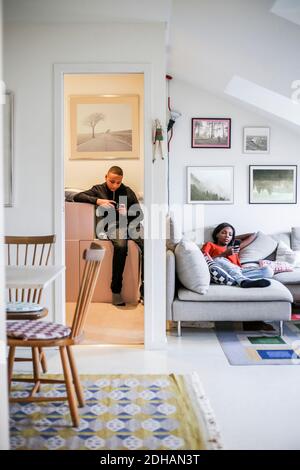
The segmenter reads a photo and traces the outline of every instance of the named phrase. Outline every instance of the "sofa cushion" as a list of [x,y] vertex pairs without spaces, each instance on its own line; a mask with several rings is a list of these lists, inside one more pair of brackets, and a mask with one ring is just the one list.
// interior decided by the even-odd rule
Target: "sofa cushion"
[[182,285],[186,288],[203,295],[207,292],[210,282],[210,275],[208,267],[203,255],[203,254],[199,248],[194,242],[182,240],[177,244],[175,249],[176,265],[176,270],[178,278]]
[[63,325],[50,322],[39,321],[25,320],[20,321],[7,321],[7,334],[9,338],[12,338],[28,340],[54,340],[67,337],[71,334],[71,328],[67,327]]
[[260,260],[259,263],[259,267],[262,268],[268,266],[273,270],[275,274],[280,273],[287,272],[291,272],[294,270],[293,269],[292,265],[284,261],[278,261],[264,260]]
[[291,246],[292,250],[296,251],[300,250],[300,227],[292,227],[291,232]]
[[280,241],[277,248],[276,253],[276,261],[286,262],[292,264],[290,265],[294,265],[296,261],[297,257],[297,252],[294,252],[288,245],[281,241]]
[[239,255],[241,263],[256,262],[267,257],[275,250],[277,246],[277,242],[270,236],[263,233],[263,232],[258,231],[256,237],[253,242],[241,250]]
[[283,242],[289,247],[291,247],[291,232],[277,232],[279,233],[270,234],[270,235],[277,243],[282,242]]
[[293,268],[295,269],[291,272],[289,272],[279,273],[274,275],[274,278],[279,281],[283,284],[300,284],[300,268]]
[[[244,289],[237,286],[225,286],[210,284],[208,291],[205,295],[201,295],[184,288],[179,288],[178,293],[178,297],[180,300],[187,301],[214,302],[250,302],[279,301],[283,301],[292,302],[293,300],[291,293],[282,283],[272,279],[270,286],[263,288],[258,288]],[[294,273],[285,273],[289,275]]]

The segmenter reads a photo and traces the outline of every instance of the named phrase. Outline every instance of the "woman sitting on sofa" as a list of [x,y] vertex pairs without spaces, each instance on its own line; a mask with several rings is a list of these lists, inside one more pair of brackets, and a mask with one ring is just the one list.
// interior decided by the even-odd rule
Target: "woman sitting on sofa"
[[265,278],[272,278],[274,273],[272,269],[268,266],[262,268],[258,268],[254,266],[246,267],[242,267],[238,254],[241,248],[243,248],[251,243],[255,238],[255,234],[245,234],[235,237],[235,228],[230,224],[225,222],[218,225],[214,230],[212,234],[213,242],[208,242],[203,245],[202,252],[215,260],[213,261],[224,270],[234,279],[239,286],[243,288],[260,287],[266,287],[270,285],[270,281]]

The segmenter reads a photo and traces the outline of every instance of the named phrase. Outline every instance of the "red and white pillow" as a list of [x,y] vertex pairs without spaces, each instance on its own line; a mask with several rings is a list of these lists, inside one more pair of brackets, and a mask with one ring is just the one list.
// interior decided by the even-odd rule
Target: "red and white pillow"
[[285,272],[291,272],[293,271],[293,267],[288,263],[284,261],[279,261],[263,260],[259,260],[259,267],[264,267],[269,266],[274,270],[274,274]]

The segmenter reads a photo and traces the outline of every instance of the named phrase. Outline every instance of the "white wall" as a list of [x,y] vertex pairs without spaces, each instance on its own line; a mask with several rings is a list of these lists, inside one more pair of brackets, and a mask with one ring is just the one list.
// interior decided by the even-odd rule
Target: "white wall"
[[[143,74],[134,74],[80,74],[66,74],[64,78],[65,110],[65,186],[75,188],[84,189],[88,189],[94,185],[102,183],[105,175],[109,167],[113,165],[117,165],[122,167],[124,174],[124,184],[128,185],[137,193],[143,193],[144,171],[144,81]],[[73,95],[88,95],[103,95],[107,94],[138,95],[139,99],[139,136],[140,140],[139,159],[121,159],[109,160],[105,159],[95,160],[70,160],[70,124],[68,108],[69,104],[69,97]]]
[[[34,234],[52,232],[54,225],[54,193],[53,102],[53,64],[114,63],[149,63],[151,71],[150,83],[151,103],[150,116],[165,121],[165,27],[164,23],[148,24],[31,24],[11,21],[4,26],[4,59],[5,79],[9,88],[15,92],[15,150],[16,184],[15,207],[6,210],[6,232],[13,234]],[[158,328],[151,333],[160,346],[164,340],[164,304],[165,292],[164,244],[159,239],[149,256],[161,261],[161,269],[152,276],[152,292],[153,310],[159,321]],[[153,200],[147,203],[165,201],[165,162],[157,160],[150,173],[146,176],[154,194]],[[148,129],[153,125],[149,116],[144,126]],[[148,146],[152,144],[149,138]]]
[[[4,97],[3,95],[4,89],[2,79],[3,79],[2,60],[2,46],[0,52],[0,150],[0,203],[0,388],[1,392],[0,397],[0,449],[5,450],[9,448],[8,408],[7,383],[6,352],[6,326],[4,304],[4,287],[5,283],[4,268],[4,254],[3,245],[4,223],[4,218],[3,203],[4,199],[3,184],[3,156],[2,152],[3,144],[2,125]],[[0,42],[2,45],[2,0],[0,0]]]
[[[267,233],[288,230],[293,226],[300,226],[300,195],[298,183],[298,204],[282,205],[265,205],[249,204],[249,165],[299,165],[299,157],[300,139],[299,134],[293,132],[274,121],[266,119],[255,113],[234,105],[227,101],[178,80],[174,77],[171,83],[170,91],[172,108],[181,112],[182,116],[175,122],[173,139],[171,143],[170,170],[171,204],[186,204],[186,166],[234,166],[234,205],[208,205],[198,206],[198,210],[203,210],[203,223],[205,227],[215,225],[224,221],[228,221],[234,225],[239,233],[244,232],[261,230]],[[197,149],[191,148],[191,117],[227,117],[232,118],[231,149]],[[244,126],[254,126],[270,127],[270,154],[264,155],[247,155],[242,153],[243,135]]]

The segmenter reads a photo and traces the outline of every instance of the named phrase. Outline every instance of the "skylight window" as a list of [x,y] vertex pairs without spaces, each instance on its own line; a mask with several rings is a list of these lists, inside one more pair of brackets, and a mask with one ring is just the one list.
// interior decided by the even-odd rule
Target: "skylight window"
[[300,4],[299,0],[276,0],[273,6],[270,11],[278,16],[279,16],[287,20],[297,24],[300,25]]
[[[288,121],[299,126],[300,126],[300,103],[292,100],[292,99],[265,88],[236,75],[232,77],[225,89],[225,93],[240,100]],[[293,90],[291,88],[291,96]]]

